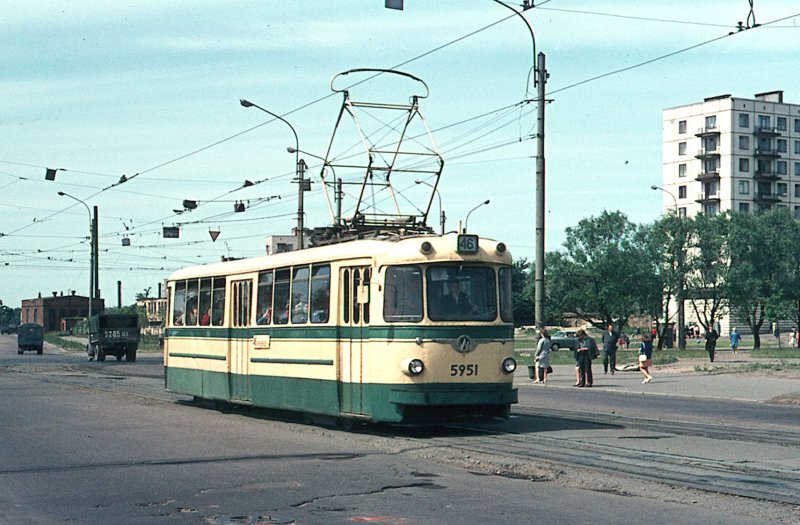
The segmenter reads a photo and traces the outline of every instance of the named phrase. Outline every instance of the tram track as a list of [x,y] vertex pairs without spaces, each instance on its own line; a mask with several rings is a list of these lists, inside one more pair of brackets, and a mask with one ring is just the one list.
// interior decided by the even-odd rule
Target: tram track
[[[436,442],[448,447],[471,453],[529,459],[540,463],[544,461],[572,467],[587,468],[607,473],[711,492],[785,504],[800,505],[800,471],[795,468],[784,468],[772,463],[743,460],[731,461],[670,452],[649,451],[639,448],[620,447],[619,443],[599,443],[596,436],[576,437],[557,437],[507,431],[497,431],[469,426],[457,426],[454,430],[471,432],[469,436],[451,436],[426,439],[426,443]],[[725,430],[719,425],[687,424],[674,422],[651,422],[618,416],[614,424],[637,430],[656,432],[667,435],[687,435],[709,437]],[[753,429],[746,429],[740,439],[765,440],[771,444],[776,436]],[[576,412],[552,411],[563,417],[567,413],[582,420],[608,424],[609,419]],[[536,415],[515,413],[524,418],[540,418],[549,411],[537,411]],[[792,445],[780,444],[791,448],[797,448],[800,435],[792,434]]]

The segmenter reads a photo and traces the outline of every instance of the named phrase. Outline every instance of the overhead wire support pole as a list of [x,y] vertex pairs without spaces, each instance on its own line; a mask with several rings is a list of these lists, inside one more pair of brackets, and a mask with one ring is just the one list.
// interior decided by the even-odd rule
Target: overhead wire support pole
[[537,57],[537,64],[536,71],[538,92],[537,93],[537,140],[536,173],[536,206],[535,239],[536,248],[535,259],[535,324],[537,328],[544,328],[544,320],[545,274],[544,270],[545,260],[545,133],[545,85],[548,76],[545,67],[545,55],[540,52]]

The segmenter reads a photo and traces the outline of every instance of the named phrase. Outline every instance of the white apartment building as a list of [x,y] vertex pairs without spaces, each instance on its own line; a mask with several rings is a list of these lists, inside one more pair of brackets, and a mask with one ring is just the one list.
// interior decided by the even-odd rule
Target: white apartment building
[[703,102],[665,109],[663,115],[663,206],[666,211],[677,206],[679,215],[692,216],[701,213],[713,214],[723,210],[746,212],[777,207],[788,207],[795,218],[800,218],[800,104],[783,103],[783,91],[774,91],[755,95],[753,99],[735,98],[729,95],[706,98]]
[[[693,216],[700,213],[712,214],[726,210],[746,212],[777,207],[787,207],[795,218],[800,219],[800,104],[783,103],[783,91],[773,91],[754,95],[753,99],[736,98],[726,95],[707,98],[702,102],[665,109],[663,113],[663,169],[662,182],[664,211],[676,209],[681,216]],[[720,319],[721,333],[727,335],[733,326],[739,327],[739,332],[746,332],[742,316],[735,312]],[[697,320],[687,302],[685,306],[685,322],[692,326]],[[769,322],[761,330],[769,331]]]

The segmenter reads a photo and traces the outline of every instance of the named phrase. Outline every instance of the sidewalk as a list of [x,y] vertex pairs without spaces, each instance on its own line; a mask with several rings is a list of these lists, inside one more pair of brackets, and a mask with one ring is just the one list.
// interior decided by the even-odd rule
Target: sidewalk
[[[718,353],[714,363],[700,359],[686,359],[674,364],[652,367],[651,371],[654,378],[650,384],[642,384],[643,375],[638,371],[618,371],[613,375],[603,373],[602,363],[596,360],[593,366],[594,388],[606,391],[640,394],[661,395],[736,400],[755,402],[766,402],[780,397],[780,403],[800,405],[800,370],[785,374],[767,371],[743,372],[721,372],[695,371],[695,366],[728,369],[754,362],[767,363],[780,361],[776,359],[752,358],[748,352],[740,352],[735,355],[729,351]],[[555,374],[548,376],[547,388],[572,388],[575,381],[574,367],[567,365],[554,365]],[[515,386],[538,388],[528,377],[527,366],[520,366],[515,376]],[[628,363],[618,363],[619,368]]]

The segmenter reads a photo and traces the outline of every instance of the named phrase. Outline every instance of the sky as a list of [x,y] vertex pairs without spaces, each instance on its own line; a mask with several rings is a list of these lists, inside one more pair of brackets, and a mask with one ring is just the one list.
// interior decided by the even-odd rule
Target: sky
[[[219,261],[222,256],[250,257],[264,254],[266,236],[289,234],[296,223],[297,189],[294,177],[294,135],[286,124],[238,102],[243,98],[285,118],[294,129],[314,184],[305,196],[306,226],[326,226],[332,221],[314,155],[325,156],[342,103],[342,94],[331,90],[333,76],[355,68],[399,69],[424,81],[430,93],[419,105],[445,163],[438,190],[452,231],[478,203],[491,201],[470,215],[469,231],[505,242],[515,257],[534,258],[535,106],[530,73],[535,52],[524,21],[493,0],[432,1],[406,0],[404,11],[385,9],[383,0],[291,1],[280,0],[76,2],[0,0],[0,265],[0,299],[6,305],[53,292],[88,294],[89,212],[61,191],[99,209],[100,289],[108,305],[116,306],[117,281],[122,281],[123,305],[182,267]],[[755,1],[752,15],[748,0],[673,1],[642,0],[635,2],[548,0],[523,13],[535,32],[535,51],[546,55],[546,250],[558,250],[568,241],[565,229],[606,210],[621,210],[638,224],[656,220],[667,197],[649,187],[661,183],[662,110],[723,94],[746,98],[762,92],[784,89],[786,102],[800,103],[800,7],[795,0]],[[382,75],[354,86],[368,76],[353,74],[339,78],[333,87],[348,88],[352,100],[403,103],[422,91],[421,84],[397,75]],[[354,121],[348,117],[340,122],[334,154],[360,154]],[[376,141],[389,141],[392,128],[375,113],[362,121]],[[407,199],[424,208],[430,196],[408,176],[396,185],[408,190]],[[163,239],[163,226],[180,226],[180,239]],[[428,223],[438,229],[438,201],[434,199]],[[182,213],[184,198],[199,202],[197,209]],[[45,181],[45,168],[59,169],[55,181]],[[421,134],[416,145],[430,149],[432,143]],[[236,202],[245,203],[245,213],[233,212]],[[208,232],[221,232],[214,242]]]

